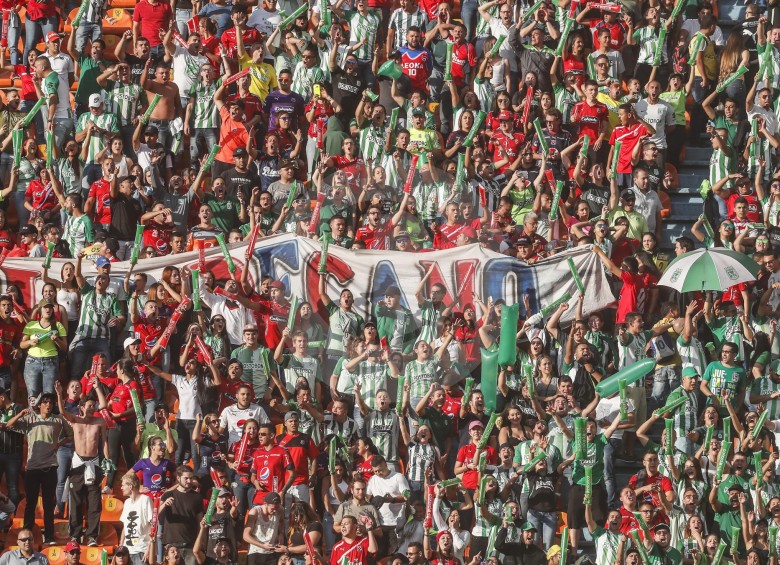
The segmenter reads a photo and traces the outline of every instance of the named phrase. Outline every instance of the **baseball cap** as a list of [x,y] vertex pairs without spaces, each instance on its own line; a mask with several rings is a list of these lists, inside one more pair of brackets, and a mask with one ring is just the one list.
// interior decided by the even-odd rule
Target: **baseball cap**
[[548,561],[550,560],[561,552],[561,547],[558,545],[552,545],[548,550],[546,554],[546,558]]
[[469,431],[478,427],[484,429],[484,426],[481,421],[477,420],[475,420],[470,423],[468,427]]
[[498,119],[499,121],[503,121],[512,120],[513,118],[512,114],[508,111],[507,110],[503,110],[499,112]]
[[425,110],[421,107],[416,107],[411,111],[412,116],[421,116],[425,115]]
[[123,348],[126,349],[130,346],[132,345],[141,343],[141,341],[139,338],[129,337],[124,340],[123,344]]
[[634,201],[636,200],[636,196],[633,190],[629,189],[626,189],[621,192],[620,197],[622,200],[627,201]]
[[237,147],[233,152],[233,156],[236,157],[246,157],[248,154],[245,148],[241,147]]
[[[653,528],[653,530],[657,532],[658,531],[662,529],[667,529],[665,530],[670,531],[670,528],[668,524],[664,523],[657,523]],[[740,489],[741,491],[741,486]]]
[[110,262],[108,258],[101,256],[96,259],[96,267],[104,267],[110,265]]
[[218,497],[227,496],[225,495],[232,496],[233,494],[232,490],[226,488],[220,488],[218,492]]
[[80,546],[78,542],[70,540],[66,545],[65,548],[65,552],[68,553],[74,550],[79,550],[80,552]]
[[137,177],[134,175],[127,175],[125,176],[119,177],[118,181],[120,184],[126,181],[130,181],[131,183],[135,182],[135,181]]
[[269,504],[281,504],[281,498],[279,494],[275,492],[270,492],[265,495],[264,499],[264,503]]
[[299,419],[299,415],[297,411],[293,410],[286,412],[284,419],[285,422],[289,420],[295,419],[295,420]]
[[695,378],[699,376],[697,371],[695,367],[691,366],[687,366],[682,369],[682,371],[681,375],[683,378],[688,377]]
[[46,36],[46,42],[56,42],[61,40],[61,36],[58,33],[54,32],[49,32]]
[[252,324],[246,324],[243,326],[243,330],[244,332],[249,331],[257,331],[258,329],[256,325]]
[[104,101],[102,95],[99,93],[94,93],[89,96],[88,107],[92,108],[95,107],[100,107]]
[[36,235],[38,234],[38,230],[34,226],[27,224],[29,225],[22,226],[18,231],[19,235]]
[[275,288],[284,290],[284,284],[280,281],[276,280],[278,281],[275,281],[271,282],[270,287],[271,288]]
[[522,237],[518,238],[515,245],[518,246],[531,246],[531,242],[530,238],[526,237]]
[[530,531],[537,531],[537,528],[530,522],[526,521],[522,526],[521,529],[523,532]]
[[744,492],[744,489],[742,485],[738,483],[734,483],[728,487],[727,492],[735,491],[740,492]]
[[114,555],[116,556],[119,555],[130,555],[129,549],[128,548],[124,546],[120,546],[116,551]]
[[295,168],[295,163],[293,160],[289,159],[285,159],[280,162],[278,169],[279,167],[280,171],[281,169],[288,168]]

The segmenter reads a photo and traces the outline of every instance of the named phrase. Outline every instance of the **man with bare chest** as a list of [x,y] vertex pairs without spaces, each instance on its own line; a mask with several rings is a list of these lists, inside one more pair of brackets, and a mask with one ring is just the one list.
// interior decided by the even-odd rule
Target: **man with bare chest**
[[[79,400],[79,412],[77,416],[65,410],[61,384],[57,382],[55,388],[60,412],[71,425],[73,430],[74,453],[71,470],[68,478],[69,496],[69,535],[72,540],[79,541],[84,532],[86,536],[86,545],[96,546],[99,530],[102,505],[101,494],[101,484],[103,477],[99,455],[101,448],[105,460],[110,462],[105,420],[99,416],[94,416],[97,404],[93,398],[84,396]],[[85,533],[83,524],[83,506],[86,502],[87,524]]]
[[160,142],[166,150],[170,151],[173,137],[170,132],[170,124],[178,116],[183,115],[179,87],[169,79],[171,70],[169,66],[162,62],[156,63],[153,80],[148,78],[148,70],[151,63],[151,58],[146,63],[140,82],[140,86],[145,89],[148,100],[150,104],[159,93],[160,98],[152,112],[148,123],[157,127]]

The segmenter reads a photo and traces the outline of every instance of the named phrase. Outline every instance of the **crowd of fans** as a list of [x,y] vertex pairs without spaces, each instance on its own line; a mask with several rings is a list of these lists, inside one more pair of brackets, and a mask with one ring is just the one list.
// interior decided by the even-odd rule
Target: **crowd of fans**
[[[0,565],[47,564],[57,518],[68,519],[67,565],[78,565],[83,548],[100,544],[102,497],[123,500],[119,546],[106,548],[115,565],[229,565],[245,559],[248,565],[438,565],[595,563],[599,565],[777,564],[780,493],[777,434],[780,430],[780,339],[775,335],[780,308],[780,180],[777,175],[780,15],[776,4],[748,3],[744,19],[724,35],[712,4],[654,0],[625,3],[392,0],[317,1],[141,0],[132,8],[132,29],[105,38],[107,0],[3,0],[0,81],[7,81],[0,113],[0,258],[38,257],[43,285],[31,301],[10,283],[0,297],[0,469],[6,489],[0,496],[0,521],[8,532]],[[342,248],[414,253],[477,244],[530,265],[573,246],[590,245],[612,283],[616,307],[589,312],[580,294],[545,315],[532,311],[527,293],[462,302],[426,272],[415,289],[387,286],[382,300],[359,312],[349,285],[336,297],[326,268],[320,271],[317,297],[295,296],[281,279],[253,280],[245,267],[218,281],[213,271],[166,266],[157,280],[146,267],[152,259],[288,232]],[[683,296],[656,284],[673,255],[694,250],[696,243],[744,252],[761,267],[757,281]],[[702,183],[703,215],[665,254],[664,223],[676,215],[669,203],[688,146],[712,146],[708,178]],[[505,304],[520,304],[515,363],[484,373],[482,359],[498,349]],[[601,398],[597,383],[649,357],[656,368],[618,394]],[[110,273],[117,260],[132,264],[123,278]],[[625,485],[617,473],[617,460],[635,473]],[[561,327],[567,309],[576,321]]]

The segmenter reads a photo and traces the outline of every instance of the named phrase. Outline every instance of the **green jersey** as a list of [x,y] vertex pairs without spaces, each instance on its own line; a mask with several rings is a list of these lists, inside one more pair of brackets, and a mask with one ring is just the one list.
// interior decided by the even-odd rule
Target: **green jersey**
[[219,124],[215,101],[214,100],[214,94],[221,84],[221,78],[212,84],[206,85],[201,82],[194,83],[189,92],[190,103],[193,104],[192,116],[194,128],[199,129],[216,128]]
[[367,435],[372,441],[381,455],[389,462],[398,462],[398,447],[400,432],[400,427],[398,416],[394,410],[389,410],[382,412],[377,410],[373,410],[366,416],[365,421]]
[[377,324],[377,330],[380,339],[385,338],[389,348],[394,351],[399,351],[407,354],[412,351],[417,333],[417,327],[413,315],[409,309],[402,306],[394,310],[386,307],[383,303],[379,302],[375,306],[375,317]]
[[73,217],[69,212],[63,232],[63,239],[68,245],[72,256],[76,257],[81,250],[94,240],[94,230],[92,221],[86,213],[78,217]]
[[[720,149],[714,149],[711,155],[709,173],[709,181],[714,186],[717,182],[726,177],[733,172],[736,164],[731,152],[724,151]],[[728,187],[730,183],[727,183],[726,187]]]
[[423,361],[413,360],[406,365],[404,373],[406,381],[410,384],[410,399],[419,399],[425,396],[429,392],[431,383],[439,383],[437,376],[439,359],[434,358]]
[[353,337],[357,336],[364,321],[362,317],[353,311],[345,311],[336,303],[330,302],[327,307],[329,318],[328,333],[326,349],[328,357],[336,358],[344,356],[346,347],[346,341],[349,337]]
[[595,542],[596,550],[596,565],[612,565],[617,562],[617,549],[620,542],[620,532],[614,532],[599,526],[594,531],[590,532]]
[[115,114],[108,112],[98,115],[94,115],[88,112],[80,115],[76,128],[77,133],[86,130],[91,122],[101,129],[108,133],[104,134],[97,132],[90,137],[89,147],[86,164],[94,163],[96,155],[105,148],[107,139],[110,133],[119,132],[118,120]]
[[270,377],[266,372],[263,357],[265,355],[270,367],[272,356],[271,351],[267,348],[262,346],[252,349],[242,344],[231,353],[231,359],[236,359],[242,363],[243,369],[241,380],[252,385],[254,392],[254,397],[258,399],[264,398]]
[[[780,383],[776,382],[768,375],[754,381],[751,387],[751,395],[770,396],[772,393],[780,391]],[[776,398],[771,399],[763,402],[769,413],[769,420],[775,420],[780,419],[780,399]]]
[[217,199],[210,193],[205,193],[203,202],[208,205],[212,212],[213,216],[213,224],[220,228],[224,233],[228,233],[234,228],[239,227],[239,218],[240,204],[238,200],[226,197],[222,199]]
[[445,306],[442,302],[437,309],[434,305],[431,300],[424,300],[420,307],[421,326],[420,331],[419,340],[424,340],[431,345],[436,338],[436,331],[437,323],[445,308]]
[[[719,400],[726,395],[733,404],[737,402],[737,394],[739,390],[745,386],[746,380],[745,370],[740,366],[727,367],[717,360],[708,365],[702,377],[703,381],[707,383],[710,390]],[[728,415],[726,408],[721,405],[721,415]],[[712,403],[708,397],[707,404]]]
[[598,484],[603,481],[604,469],[604,448],[609,441],[603,433],[597,435],[594,440],[587,443],[587,457],[582,460],[575,460],[573,464],[572,477],[572,483],[577,484],[581,486],[585,486],[585,477],[584,466],[593,467],[592,476],[592,480],[593,484]]
[[325,76],[322,69],[316,66],[307,68],[301,60],[296,66],[293,74],[292,91],[302,96],[304,100],[308,100],[312,98],[313,90],[314,83],[321,83],[325,81]]
[[383,126],[374,126],[373,123],[360,130],[359,139],[359,145],[360,153],[364,161],[378,164],[383,153],[386,135],[385,130]]
[[359,60],[366,61],[371,61],[373,57],[373,53],[377,37],[377,34],[381,24],[381,18],[377,12],[369,11],[365,16],[356,11],[345,11],[346,18],[349,23],[350,35],[350,45],[353,46],[365,39],[365,42],[353,53]]
[[697,426],[698,402],[697,391],[689,392],[680,387],[672,391],[667,400],[668,404],[682,397],[686,398],[686,402],[680,407],[673,412],[674,426],[676,437],[679,438],[683,437]]
[[322,381],[320,364],[317,358],[307,356],[305,357],[299,357],[293,354],[285,354],[281,366],[284,370],[284,375],[285,387],[291,394],[295,395],[295,388],[299,379],[305,379],[313,395],[316,390],[316,381]]
[[[376,407],[376,396],[379,389],[387,389],[387,377],[389,373],[388,363],[381,361],[376,362],[367,360],[359,363],[358,367],[352,377],[353,381],[350,388],[354,389],[354,383],[358,381],[361,385],[361,396],[365,404],[373,411]],[[341,387],[342,383],[340,378],[338,390],[342,391]],[[349,386],[349,382],[344,384]]]
[[80,290],[82,300],[78,324],[76,331],[76,337],[109,340],[111,335],[110,320],[121,315],[122,311],[115,293],[106,292],[100,295],[91,284],[85,284]]

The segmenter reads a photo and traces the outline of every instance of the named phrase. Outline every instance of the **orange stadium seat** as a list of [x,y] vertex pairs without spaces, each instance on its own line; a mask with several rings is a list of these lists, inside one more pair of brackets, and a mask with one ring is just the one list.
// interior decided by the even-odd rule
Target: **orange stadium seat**
[[63,547],[58,545],[59,546],[54,546],[46,547],[42,550],[42,554],[47,557],[50,565],[63,565],[66,560],[66,554]]
[[[104,34],[115,34],[119,35],[132,28],[132,17],[129,11],[122,8],[110,8],[107,12],[102,21],[102,29]],[[71,23],[78,13],[78,8],[74,8],[68,15],[63,31],[67,34],[71,33],[72,29]]]
[[113,496],[108,495],[103,497],[102,504],[101,521],[104,523],[120,523],[120,519],[123,508],[123,501]]
[[81,565],[100,565],[103,548],[97,547],[81,546]]

